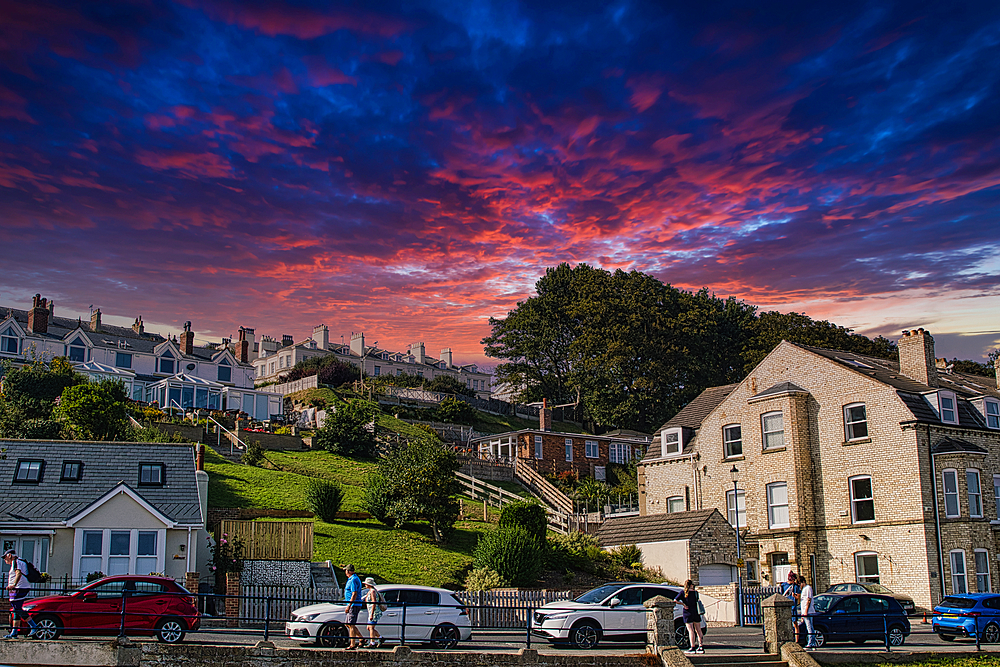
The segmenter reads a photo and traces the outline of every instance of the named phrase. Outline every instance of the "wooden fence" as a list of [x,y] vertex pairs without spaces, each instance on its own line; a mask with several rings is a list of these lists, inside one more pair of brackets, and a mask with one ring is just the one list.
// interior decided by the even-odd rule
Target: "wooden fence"
[[242,589],[239,615],[242,623],[255,625],[264,623],[265,618],[274,623],[282,623],[290,619],[291,611],[314,603],[340,601],[343,596],[339,588],[272,586],[247,586]]
[[459,601],[470,606],[468,610],[473,627],[488,628],[525,628],[529,611],[548,603],[571,600],[577,595],[571,591],[556,591],[540,589],[496,589],[484,591],[459,591],[454,594]]
[[522,459],[518,459],[516,463],[515,474],[518,481],[541,498],[554,509],[566,514],[572,514],[574,509],[572,500]]
[[304,390],[318,387],[318,375],[308,376],[308,377],[293,381],[270,386],[265,389],[271,392],[286,395]]
[[313,553],[313,522],[256,521],[225,520],[221,522],[219,531],[228,535],[230,540],[240,538],[244,545],[243,558],[249,560],[296,560],[311,561]]

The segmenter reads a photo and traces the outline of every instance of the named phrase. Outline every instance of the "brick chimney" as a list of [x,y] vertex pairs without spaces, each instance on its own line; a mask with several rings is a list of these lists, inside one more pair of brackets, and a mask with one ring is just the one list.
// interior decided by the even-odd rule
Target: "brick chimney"
[[48,314],[50,322],[54,322],[54,300],[49,300],[48,307]]
[[40,293],[33,296],[32,308],[28,315],[28,328],[30,332],[42,334],[47,332],[49,313],[47,306],[47,299],[40,297]]
[[356,356],[360,357],[364,355],[365,351],[365,341],[363,332],[353,333],[351,334],[350,349],[352,356]]
[[91,314],[90,329],[91,332],[99,332],[101,329],[101,312],[99,308],[94,310]]
[[932,387],[938,387],[938,377],[933,338],[930,333],[922,328],[904,331],[898,342],[898,349],[900,365],[900,373],[912,379]]
[[193,355],[193,350],[194,334],[192,330],[192,324],[189,320],[184,323],[184,329],[180,340],[181,352],[185,355]]
[[197,454],[196,455],[196,470],[200,471],[204,471],[204,444],[198,444],[196,447]]
[[445,364],[445,368],[453,368],[452,351],[449,347],[441,350],[440,358]]
[[547,399],[543,399],[543,404],[539,414],[539,427],[541,431],[545,431],[547,432],[552,430],[552,410],[547,407]]
[[140,335],[144,335],[144,326],[143,321],[141,315],[134,321],[132,326],[132,330],[136,333]]
[[239,329],[238,342],[236,346],[236,357],[239,362],[245,364],[249,362],[249,342],[247,339],[247,330],[241,326]]

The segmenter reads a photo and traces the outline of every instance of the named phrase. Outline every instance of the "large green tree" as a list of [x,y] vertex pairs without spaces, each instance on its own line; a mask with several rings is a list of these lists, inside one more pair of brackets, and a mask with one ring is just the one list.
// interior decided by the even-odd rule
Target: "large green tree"
[[107,441],[131,439],[135,435],[129,421],[130,403],[127,389],[123,383],[117,380],[105,379],[100,381],[79,384],[64,389],[54,415],[64,420],[74,439]]
[[351,457],[373,458],[377,450],[377,441],[373,424],[379,412],[378,404],[359,398],[328,407],[324,425],[316,431],[315,442],[317,446],[331,452]]
[[0,437],[15,438],[34,438],[55,439],[61,437],[62,423],[52,415],[58,400],[66,388],[86,382],[86,378],[76,373],[67,361],[60,357],[46,363],[38,360],[17,369],[6,361],[3,370],[3,390],[0,396]]

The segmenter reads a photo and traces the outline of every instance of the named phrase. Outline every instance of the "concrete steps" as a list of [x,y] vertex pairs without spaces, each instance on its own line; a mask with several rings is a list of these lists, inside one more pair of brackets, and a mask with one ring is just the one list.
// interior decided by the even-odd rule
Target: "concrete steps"
[[736,655],[732,654],[710,653],[691,655],[686,656],[695,667],[720,667],[724,665],[739,665],[739,667],[788,667],[787,662],[783,661],[780,656],[765,654],[744,654]]

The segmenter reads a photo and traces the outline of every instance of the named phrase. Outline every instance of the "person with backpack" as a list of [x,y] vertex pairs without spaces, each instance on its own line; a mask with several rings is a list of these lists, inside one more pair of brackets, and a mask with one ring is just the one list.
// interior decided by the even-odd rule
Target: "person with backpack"
[[4,562],[10,567],[8,578],[8,592],[11,609],[11,631],[3,639],[13,639],[18,637],[21,620],[26,620],[30,628],[29,638],[36,637],[38,626],[23,609],[24,602],[30,590],[31,584],[29,573],[35,569],[23,560],[18,558],[14,549],[8,549],[3,555]]
[[799,614],[801,587],[798,582],[798,575],[790,571],[788,575],[787,582],[781,585],[781,594],[793,602],[792,611],[792,623],[793,633],[797,638],[800,633],[799,622],[800,624]]
[[381,616],[387,609],[384,597],[376,588],[376,583],[373,577],[368,577],[364,580],[363,585],[366,590],[364,597],[368,611],[368,622],[367,627],[369,635],[367,646],[371,648],[380,648],[384,643],[384,638],[376,631],[376,626]]

